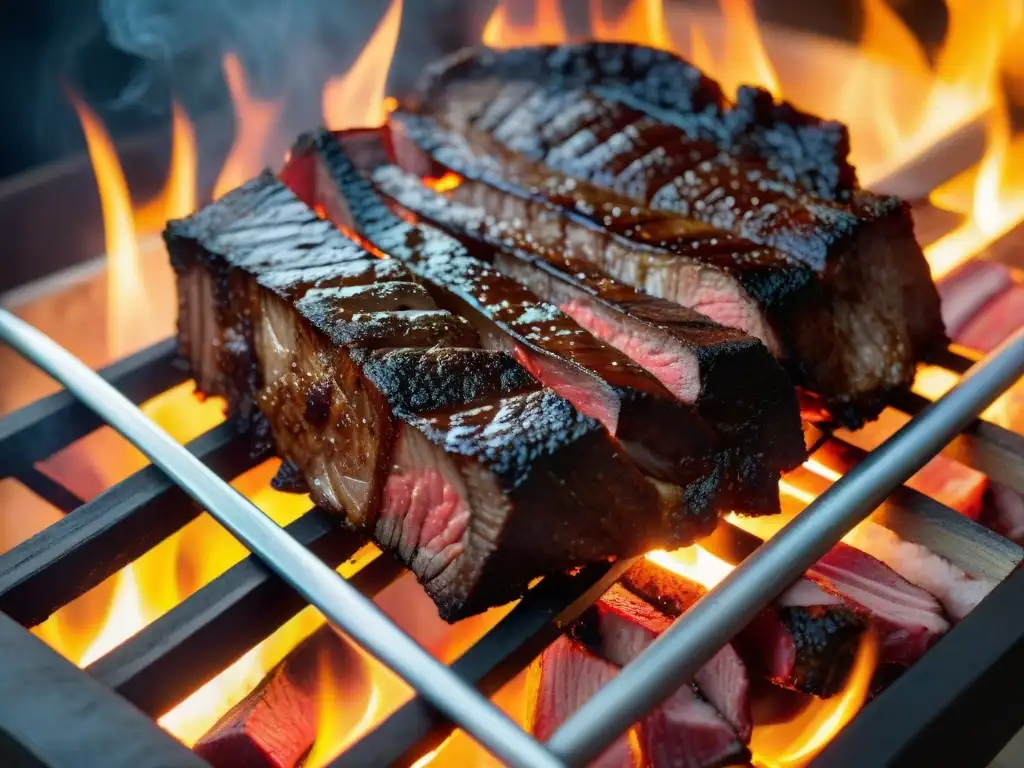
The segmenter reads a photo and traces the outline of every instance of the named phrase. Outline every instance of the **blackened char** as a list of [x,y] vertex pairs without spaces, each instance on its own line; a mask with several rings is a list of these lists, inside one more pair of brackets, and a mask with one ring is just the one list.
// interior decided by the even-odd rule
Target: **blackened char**
[[[750,669],[777,685],[826,698],[842,690],[867,625],[862,617],[845,606],[840,598],[828,593],[807,578],[802,578],[762,611],[733,642]],[[706,588],[645,559],[630,568],[622,581],[625,587],[672,617],[680,615],[705,594]]]
[[[613,276],[647,292],[683,304],[759,337],[784,361],[797,383],[821,397],[834,415],[853,427],[878,413],[891,391],[909,385],[918,361],[943,341],[936,294],[919,248],[914,244],[909,219],[884,214],[832,254],[805,258],[769,243],[756,244],[710,213],[712,207],[745,199],[744,227],[756,220],[778,219],[762,193],[751,192],[743,179],[711,175],[719,191],[708,190],[708,199],[682,212],[645,205],[646,193],[601,176],[619,161],[595,157],[602,146],[641,176],[665,170],[665,184],[697,182],[704,176],[691,169],[675,171],[676,155],[667,168],[664,153],[642,154],[642,161],[631,163],[629,131],[583,155],[590,159],[563,163],[570,148],[552,159],[569,176],[537,163],[483,133],[453,134],[424,116],[400,114],[395,116],[400,132],[396,148],[401,163],[420,173],[424,165],[409,148],[412,144],[468,179],[449,193],[453,198],[480,208],[494,219],[512,223],[529,238],[572,257],[591,261]],[[799,215],[811,237],[831,237],[818,217],[845,228],[853,219],[828,214],[824,205],[816,203]],[[872,242],[861,248],[865,236]]]
[[855,171],[848,161],[849,137],[844,125],[800,112],[787,102],[779,103],[765,90],[741,85],[734,105],[728,104],[720,86],[688,62],[673,53],[632,44],[587,42],[582,44],[533,46],[501,51],[481,47],[465,49],[430,66],[417,94],[417,103],[429,108],[442,103],[447,111],[457,117],[459,128],[492,129],[516,109],[537,103],[529,100],[539,88],[561,93],[579,88],[591,88],[605,100],[626,103],[681,128],[690,138],[708,141],[721,149],[759,159],[780,176],[829,199],[844,196],[857,186]]
[[760,484],[750,493],[729,494],[724,502],[717,496],[720,482],[732,491],[734,477],[753,478],[764,456],[760,453],[735,456],[718,448],[718,436],[696,408],[673,395],[656,378],[612,346],[600,341],[553,305],[542,300],[518,282],[471,255],[459,240],[433,227],[411,225],[394,213],[385,200],[359,173],[333,135],[324,133],[313,141],[325,184],[317,187],[318,202],[341,224],[357,231],[379,249],[402,260],[431,287],[445,305],[468,317],[475,317],[483,337],[496,346],[511,349],[539,379],[573,402],[580,410],[597,418],[616,436],[641,468],[661,481],[682,486],[683,508],[668,513],[683,542],[714,525],[716,510],[735,501],[754,512],[777,511],[776,473],[755,475]]
[[401,558],[416,573],[444,617],[452,620],[517,597],[536,576],[645,551],[660,523],[660,501],[644,478],[621,456],[598,423],[582,415],[502,353],[480,349],[478,336],[464,320],[440,309],[402,264],[376,270],[369,254],[316,215],[270,174],[264,174],[187,219],[171,222],[164,234],[181,290],[180,347],[195,371],[205,374],[207,391],[229,395],[234,410],[259,410],[270,425],[278,452],[300,470],[316,502],[371,533],[379,545]]
[[797,466],[805,456],[795,394],[782,369],[757,339],[718,324],[678,304],[650,296],[613,279],[590,262],[564,255],[542,245],[537,237],[523,236],[503,221],[425,188],[418,178],[386,165],[372,175],[379,188],[402,208],[458,236],[473,255],[489,261],[499,271],[529,287],[538,297],[561,308],[565,313],[645,368],[683,402],[694,404],[719,435],[732,456],[728,502],[733,509],[751,513],[777,508],[777,481],[781,472]]
[[[591,765],[601,768],[635,768],[640,765],[655,768],[714,768],[745,763],[751,756],[728,723],[700,695],[691,684],[681,687],[633,728],[634,740],[624,733]],[[552,644],[531,667],[527,687],[528,719],[530,730],[538,739],[546,740],[580,707],[618,673],[619,667],[590,653],[567,637],[561,637]]]

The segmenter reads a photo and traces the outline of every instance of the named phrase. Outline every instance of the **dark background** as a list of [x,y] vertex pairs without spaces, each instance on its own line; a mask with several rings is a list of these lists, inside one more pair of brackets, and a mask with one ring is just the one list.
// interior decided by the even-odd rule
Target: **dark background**
[[[256,90],[271,97],[286,93],[307,103],[299,112],[313,112],[322,83],[332,73],[346,69],[388,4],[382,0],[111,0],[107,6],[164,19],[192,43],[173,50],[160,37],[167,33],[159,24],[135,26],[133,39],[118,41],[135,52],[122,51],[111,42],[112,32],[101,14],[101,0],[37,0],[3,3],[0,12],[0,62],[5,117],[0,122],[0,179],[84,150],[84,139],[62,89],[64,84],[77,90],[99,113],[115,138],[166,128],[172,91],[193,116],[225,108],[228,99],[220,71],[220,60],[224,50],[240,50]],[[406,0],[403,33],[393,74],[399,85],[413,78],[427,60],[466,41],[474,41],[493,4],[468,0]],[[760,17],[847,38],[858,35],[858,0],[762,0],[756,3]],[[941,40],[946,17],[942,0],[892,0],[892,4],[924,40]],[[565,0],[563,8],[585,7],[583,0]]]

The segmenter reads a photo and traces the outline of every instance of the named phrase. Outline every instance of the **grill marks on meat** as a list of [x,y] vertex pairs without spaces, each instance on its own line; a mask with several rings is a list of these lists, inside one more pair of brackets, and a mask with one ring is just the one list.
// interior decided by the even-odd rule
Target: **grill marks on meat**
[[[819,585],[805,577],[799,580],[756,617],[734,641],[735,647],[748,667],[778,686],[824,697],[833,695],[842,689],[853,663],[856,652],[867,625],[861,616],[844,605],[841,599],[823,590]],[[621,584],[668,616],[675,618],[683,613],[707,592],[704,587],[646,560],[639,560],[623,577]]]
[[164,235],[182,288],[181,349],[195,370],[203,372],[206,391],[228,395],[234,411],[251,413],[255,402],[270,427],[279,453],[298,469],[318,504],[343,515],[350,525],[366,529],[414,570],[444,617],[453,620],[519,596],[536,576],[642,552],[660,521],[659,499],[644,478],[622,458],[600,426],[538,383],[506,354],[480,348],[478,336],[465,321],[438,308],[405,267],[395,262],[382,266],[316,214],[267,173],[189,218],[170,223]]
[[504,274],[529,287],[538,296],[561,309],[580,324],[645,368],[681,401],[694,404],[717,432],[730,453],[732,468],[726,502],[732,507],[752,513],[777,510],[777,482],[780,473],[797,465],[805,455],[793,387],[763,345],[751,337],[719,325],[675,303],[654,298],[614,280],[588,262],[557,254],[533,239],[527,240],[479,210],[428,190],[416,178],[389,165],[378,169],[372,177],[382,191],[406,210],[455,234],[473,254],[485,259]]
[[[326,134],[317,139],[317,157],[327,184],[317,189],[326,210],[345,211],[341,225],[356,228],[378,248],[399,258],[434,289],[441,301],[464,316],[476,318],[485,343],[511,350],[538,378],[604,424],[617,437],[642,469],[661,481],[680,485],[684,500],[683,509],[667,509],[676,541],[692,541],[694,536],[714,525],[716,508],[735,502],[756,512],[776,512],[778,465],[773,456],[762,463],[764,446],[743,446],[745,454],[719,449],[717,434],[698,409],[673,395],[653,376],[611,345],[603,343],[552,304],[544,302],[521,283],[471,256],[461,242],[448,234],[429,226],[414,227],[398,217],[370,184],[360,176],[333,136]],[[790,429],[796,451],[789,454],[794,464],[802,454],[802,441],[798,433],[796,405],[792,400]],[[669,495],[668,501],[677,508],[679,492],[659,486]],[[747,397],[752,403],[762,394],[750,392]]]
[[[848,161],[849,135],[844,125],[801,113],[787,103],[778,104],[762,89],[746,86],[739,88],[736,104],[729,105],[719,85],[676,54],[635,45],[619,43],[586,43],[570,45],[525,47],[501,52],[485,48],[466,49],[431,66],[420,88],[419,104],[446,109],[461,129],[496,130],[517,110],[542,110],[544,101],[536,95],[541,88],[562,95],[576,88],[592,88],[605,100],[627,104],[677,127],[693,139],[700,139],[743,156],[759,159],[782,178],[829,199],[842,196],[857,187],[855,171]],[[545,124],[561,118],[594,122],[578,104],[565,103],[563,109],[542,111]]]
[[[599,89],[566,88],[561,79],[537,86],[529,99],[486,131],[496,143],[571,176],[619,194],[640,206],[701,222],[767,248],[781,271],[778,253],[784,253],[805,269],[788,273],[808,275],[820,293],[818,302],[800,299],[800,316],[787,322],[791,345],[817,354],[791,361],[801,381],[821,387],[834,413],[853,425],[878,413],[888,391],[911,383],[915,362],[946,341],[940,317],[938,298],[919,246],[915,243],[909,206],[894,198],[883,198],[855,189],[828,200],[774,171],[764,159],[745,155],[741,143],[725,147],[680,125],[679,120],[615,100]],[[470,66],[468,73],[453,67],[440,79],[449,95],[435,100],[436,87],[416,104],[417,109],[477,142],[477,121],[450,107],[463,86],[471,85],[479,101],[487,103],[487,82],[493,98],[506,84],[485,78]],[[625,231],[636,224],[632,208],[618,206],[623,214],[605,217],[605,227]]]
[[[622,735],[592,764],[604,768],[632,767],[641,765],[662,768],[681,766],[688,768],[712,768],[743,763],[750,759],[749,753],[725,720],[691,685],[684,685],[633,728],[636,738],[635,746],[629,733]],[[567,637],[561,637],[552,644],[531,667],[528,683],[529,721],[531,732],[539,739],[546,740],[583,704],[618,673],[618,667],[590,653]]]

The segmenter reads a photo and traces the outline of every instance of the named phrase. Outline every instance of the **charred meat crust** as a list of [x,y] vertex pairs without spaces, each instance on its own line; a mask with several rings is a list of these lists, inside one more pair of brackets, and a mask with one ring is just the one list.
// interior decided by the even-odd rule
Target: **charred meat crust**
[[[317,192],[325,209],[346,217],[337,224],[354,228],[377,248],[400,259],[433,288],[439,302],[463,316],[476,318],[482,337],[497,336],[492,342],[502,349],[510,347],[542,381],[551,380],[566,388],[566,397],[582,397],[576,408],[599,418],[623,444],[642,469],[660,480],[685,486],[693,513],[701,518],[714,501],[706,479],[716,470],[708,464],[708,456],[722,461],[714,431],[694,408],[678,400],[653,376],[611,346],[594,337],[556,307],[541,300],[526,287],[470,255],[462,243],[444,231],[428,226],[414,226],[399,218],[373,186],[362,177],[333,135],[325,132],[313,141],[327,188]],[[684,524],[684,538],[692,536],[691,525]]]
[[[828,203],[795,189],[784,193],[759,170],[751,171],[725,152],[714,155],[729,166],[717,169],[707,152],[679,150],[643,147],[645,133],[618,129],[624,120],[572,136],[590,136],[583,146],[570,146],[573,138],[540,158],[576,179],[531,164],[514,150],[537,132],[554,130],[533,121],[535,114],[524,115],[507,133],[454,135],[421,116],[395,116],[402,133],[395,145],[401,159],[413,142],[443,165],[521,201],[519,206],[547,218],[547,227],[530,226],[544,244],[591,261],[620,279],[667,299],[689,301],[686,293],[674,295],[693,281],[694,260],[737,284],[729,304],[697,308],[713,314],[726,305],[744,329],[761,337],[783,359],[795,382],[821,397],[834,416],[852,428],[877,415],[892,392],[911,383],[917,363],[946,342],[938,310],[938,296],[917,242],[906,204],[855,190],[848,203]],[[450,193],[455,199],[475,192],[465,184]],[[479,200],[492,207],[504,205],[492,195]],[[598,101],[588,102],[598,112],[615,108]],[[771,237],[763,238],[751,230],[760,228]],[[564,217],[558,228],[550,219]]]
[[[659,365],[667,365],[661,345],[674,345],[696,365],[698,392],[689,392],[689,398],[717,432],[730,453],[729,496],[729,506],[751,513],[777,511],[777,474],[798,465],[805,455],[795,394],[782,369],[757,339],[720,325],[677,304],[649,296],[612,279],[588,262],[556,253],[503,227],[499,221],[424,188],[417,179],[390,167],[382,167],[372,177],[396,205],[458,237],[470,252],[527,286],[546,301],[606,317],[609,323],[625,323],[650,345]],[[688,363],[678,359],[666,374],[677,389],[690,390],[677,379]]]
[[[267,173],[188,219],[169,223],[165,238],[182,286],[205,274],[192,295],[183,293],[182,348],[195,368],[211,347],[220,358],[213,384],[232,394],[233,407],[251,410],[257,401],[281,455],[299,467],[317,503],[344,515],[348,524],[373,529],[375,537],[413,568],[445,618],[453,620],[521,595],[532,578],[585,564],[634,555],[654,546],[662,512],[655,490],[619,454],[599,425],[535,382],[503,353],[478,349],[478,336],[458,318],[443,320],[424,290],[390,265],[383,276],[368,264],[369,255],[320,218]],[[422,487],[427,496],[437,493],[451,516],[444,531],[433,534],[407,530],[401,491]],[[236,377],[232,355],[242,355],[252,366],[245,377]],[[443,550],[423,550],[425,539],[440,540]],[[404,315],[406,326],[385,321],[388,314]],[[332,271],[339,263],[360,264],[359,269]],[[381,526],[382,498],[390,518]],[[425,526],[423,516],[409,524]]]
[[[524,47],[501,52],[482,47],[465,49],[431,65],[421,84],[414,104],[424,109],[446,97],[454,84],[464,85],[465,94],[454,88],[450,98],[459,100],[467,123],[487,127],[528,99],[532,92],[524,83],[561,91],[584,87],[597,90],[604,99],[623,102],[675,124],[693,138],[707,140],[724,149],[761,159],[780,177],[804,187],[825,198],[841,198],[857,187],[855,171],[848,161],[849,137],[845,126],[798,111],[788,103],[778,103],[763,89],[746,86],[739,88],[736,105],[729,105],[719,85],[674,53],[631,44],[590,42],[570,45]],[[483,101],[481,93],[474,111],[472,87],[485,80],[505,84],[506,98]]]

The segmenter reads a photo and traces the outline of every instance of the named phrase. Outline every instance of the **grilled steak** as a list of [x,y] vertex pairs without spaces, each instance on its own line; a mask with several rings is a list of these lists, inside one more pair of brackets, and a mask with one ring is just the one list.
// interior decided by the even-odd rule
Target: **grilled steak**
[[318,504],[343,515],[348,524],[363,529],[412,568],[445,617],[452,620],[519,596],[532,578],[585,564],[638,553],[651,547],[660,525],[660,502],[647,480],[621,456],[600,425],[545,388],[505,354],[480,348],[478,336],[464,320],[440,309],[400,263],[378,261],[317,216],[271,175],[264,174],[189,218],[169,223],[165,238],[178,278],[181,303],[179,346],[206,392],[227,395],[235,412],[251,415],[254,402],[270,427],[279,453],[299,469]]
[[[616,584],[569,628],[569,635],[592,653],[620,667],[625,666],[644,651],[672,623],[669,617],[623,587]],[[752,725],[748,696],[749,684],[746,668],[734,648],[727,644],[695,675],[694,682],[700,692],[730,724],[744,743],[749,743]],[[642,564],[633,568],[644,568]]]
[[431,66],[421,86],[417,102],[445,112],[459,129],[495,130],[518,110],[527,111],[547,105],[547,91],[554,91],[566,99],[561,109],[552,105],[543,115],[544,121],[579,120],[583,125],[598,121],[598,115],[574,114],[572,110],[584,111],[581,105],[572,102],[568,92],[581,88],[592,88],[604,100],[632,106],[681,128],[691,138],[708,142],[720,149],[765,162],[778,176],[831,200],[856,188],[856,172],[848,162],[849,136],[844,125],[799,112],[787,103],[777,104],[769,93],[756,87],[740,86],[735,105],[729,105],[719,85],[674,53],[631,44],[591,42],[571,45],[526,47],[500,52],[485,48],[465,49]]
[[[679,540],[688,542],[715,525],[717,489],[728,455],[718,449],[715,432],[693,407],[676,399],[653,377],[615,349],[601,342],[555,307],[540,300],[525,287],[469,255],[458,240],[432,227],[417,227],[401,219],[354,166],[333,135],[325,132],[308,141],[318,164],[316,199],[335,223],[359,232],[372,246],[403,261],[430,288],[442,305],[474,321],[486,345],[511,352],[541,381],[575,404],[578,410],[599,420],[617,438],[642,469],[660,481],[679,485],[681,490],[665,492],[685,499],[676,513]],[[292,156],[302,156],[303,149],[297,148]]]
[[[757,616],[733,642],[749,668],[777,685],[822,697],[832,696],[842,688],[850,671],[860,640],[867,625],[861,616],[845,606],[840,598],[828,593],[810,579],[803,578],[776,599],[772,605]],[[628,571],[622,581],[625,587],[673,618],[681,614],[707,592],[702,586],[645,559],[641,560]]]
[[650,372],[680,400],[694,404],[733,454],[734,473],[739,475],[727,500],[731,508],[748,513],[776,509],[778,476],[804,459],[804,449],[793,388],[763,345],[751,337],[711,322],[705,317],[672,302],[653,298],[613,279],[589,262],[555,253],[533,239],[520,238],[502,222],[425,188],[416,178],[390,166],[379,168],[373,177],[383,191],[405,209],[457,235],[473,254],[489,261],[498,270],[524,284]]
[[878,413],[889,391],[910,383],[916,361],[944,338],[938,318],[936,294],[919,251],[911,258],[897,257],[873,248],[816,264],[720,229],[721,221],[699,222],[690,210],[683,219],[676,211],[651,209],[632,197],[554,171],[478,132],[461,136],[442,129],[429,117],[399,113],[397,147],[401,164],[420,173],[428,167],[409,147],[414,144],[466,179],[447,195],[472,206],[527,238],[567,257],[589,261],[616,278],[656,296],[680,303],[761,338],[786,364],[796,383],[821,397],[834,415],[853,427]]
[[[750,759],[749,753],[728,724],[699,694],[690,684],[679,689],[635,727],[640,754],[632,752],[629,734],[623,734],[592,764],[606,768],[644,765],[653,768],[712,768],[743,763]],[[591,654],[568,638],[563,636],[552,644],[531,667],[528,686],[529,722],[532,734],[545,741],[588,699],[618,673],[618,667]]]

